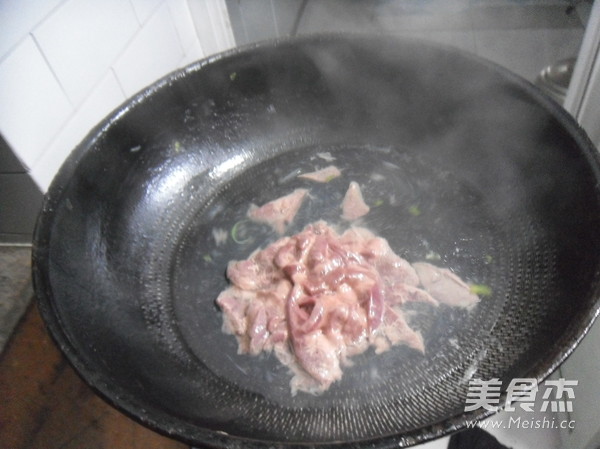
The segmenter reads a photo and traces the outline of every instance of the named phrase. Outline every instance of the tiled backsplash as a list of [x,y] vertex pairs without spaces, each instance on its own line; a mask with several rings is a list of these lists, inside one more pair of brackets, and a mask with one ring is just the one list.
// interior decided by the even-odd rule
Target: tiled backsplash
[[41,189],[45,191],[59,167],[70,152],[100,120],[127,98],[165,74],[205,56],[233,46],[234,40],[223,0],[13,0],[0,3],[0,132]]

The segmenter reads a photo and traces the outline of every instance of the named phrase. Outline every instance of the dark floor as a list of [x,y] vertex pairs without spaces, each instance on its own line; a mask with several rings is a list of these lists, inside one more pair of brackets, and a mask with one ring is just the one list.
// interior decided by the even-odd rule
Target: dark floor
[[15,326],[23,314],[33,295],[33,289],[31,283],[31,248],[27,246],[0,246],[0,353],[2,351]]

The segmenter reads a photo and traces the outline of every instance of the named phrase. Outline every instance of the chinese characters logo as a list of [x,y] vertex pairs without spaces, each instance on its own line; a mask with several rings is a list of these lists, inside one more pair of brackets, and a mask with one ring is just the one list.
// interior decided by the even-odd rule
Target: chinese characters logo
[[[469,383],[469,389],[466,400],[465,411],[473,411],[481,408],[492,411],[496,411],[501,407],[502,381],[496,377],[490,380],[472,379]],[[573,411],[574,387],[578,385],[578,380],[567,380],[562,378],[557,380],[548,380],[544,382],[545,388],[541,397],[542,401],[540,411],[569,412]],[[511,381],[506,390],[505,411],[515,411],[518,407],[528,412],[532,412],[538,394],[540,390],[536,378],[516,378]]]

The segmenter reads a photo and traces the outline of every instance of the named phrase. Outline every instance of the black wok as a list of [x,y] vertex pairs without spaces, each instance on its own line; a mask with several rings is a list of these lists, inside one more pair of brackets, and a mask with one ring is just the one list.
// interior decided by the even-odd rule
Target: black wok
[[[306,444],[353,447],[403,447],[443,435],[489,414],[485,409],[463,412],[470,379],[502,379],[504,392],[512,377],[544,379],[570,354],[598,313],[600,258],[600,166],[596,150],[567,113],[531,85],[497,66],[458,51],[414,41],[398,41],[387,37],[331,36],[268,43],[222,54],[173,73],[134,97],[97,126],[70,156],[48,190],[34,241],[34,281],[44,319],[59,345],[82,376],[110,402],[153,428],[194,444],[221,447],[269,447]],[[302,186],[311,188],[311,195],[287,233],[293,233],[319,218],[341,226],[339,202],[351,179],[359,182],[372,211],[361,223],[389,240],[394,250],[411,262],[434,259],[469,282],[486,285],[491,291],[473,311],[415,306],[410,312],[411,325],[424,335],[425,355],[400,345],[379,356],[368,350],[345,369],[344,377],[322,395],[290,394],[288,371],[271,356],[238,355],[236,339],[221,332],[222,315],[213,301],[227,283],[224,272],[228,260],[244,258],[277,237],[268,227],[246,223],[245,237],[218,244],[212,232],[230,231],[243,218],[251,202],[261,204]],[[297,178],[296,174],[331,164],[341,168],[344,176],[319,186]]]

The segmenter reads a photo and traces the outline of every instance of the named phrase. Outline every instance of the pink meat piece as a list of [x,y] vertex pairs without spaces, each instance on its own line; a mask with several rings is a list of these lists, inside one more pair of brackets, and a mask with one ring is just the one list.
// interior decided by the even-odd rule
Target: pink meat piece
[[243,290],[238,289],[235,287],[230,287],[219,295],[217,302],[224,314],[224,330],[237,335],[245,335],[247,324],[246,311],[248,304],[244,297],[246,296]]
[[255,205],[251,205],[247,213],[248,218],[255,222],[262,223],[269,225],[279,234],[283,234],[286,228],[294,219],[301,206],[304,199],[308,192],[308,189],[295,189],[292,193],[271,201],[259,207]]
[[299,175],[298,178],[310,180],[316,182],[323,183],[328,182],[340,176],[341,176],[341,171],[335,166],[331,165],[322,169],[312,172]]
[[444,268],[440,268],[428,263],[421,262],[412,264],[419,277],[420,282],[426,291],[438,301],[451,306],[468,308],[479,302],[479,297],[470,291],[469,285],[449,270]]
[[368,205],[364,201],[360,187],[360,185],[352,180],[342,202],[342,218],[349,221],[355,220],[369,213],[370,209]]
[[268,323],[268,318],[264,303],[257,301],[253,301],[249,306],[247,311],[248,321],[248,328],[247,332],[249,348],[247,352],[253,355],[258,355],[264,348],[270,336],[267,325]]
[[390,297],[390,303],[403,305],[408,302],[424,302],[435,306],[439,306],[439,302],[425,290],[406,284],[401,284],[395,283],[390,289],[391,292]]
[[244,290],[258,290],[270,286],[282,278],[281,274],[277,268],[273,266],[273,259],[281,247],[288,243],[288,237],[279,240],[264,250],[255,253],[255,255],[246,260],[240,261],[232,261],[228,264],[227,271],[227,276],[234,285]]
[[342,372],[340,364],[339,351],[335,343],[320,331],[314,332],[306,333],[298,336],[292,340],[294,354],[300,365],[319,385],[319,390],[325,391],[334,382],[342,378]]
[[340,235],[324,222],[320,221],[307,226],[302,232],[290,237],[283,237],[261,250],[257,250],[246,260],[229,262],[227,275],[232,284],[216,298],[224,316],[223,331],[236,335],[240,353],[256,354],[273,350],[281,362],[288,366],[294,375],[291,382],[292,391],[322,392],[342,377],[342,368],[352,356],[363,352],[371,345],[379,352],[398,344],[405,344],[419,351],[424,352],[422,336],[410,328],[398,307],[409,301],[420,301],[438,304],[427,292],[418,288],[419,279],[415,270],[408,262],[393,252],[386,240],[376,236],[365,228],[352,227]]
[[422,353],[425,351],[424,342],[420,333],[413,330],[406,321],[402,312],[396,308],[386,306],[385,319],[382,331],[375,344],[377,354],[389,349],[390,345],[404,344]]
[[376,236],[365,228],[357,227],[352,227],[343,234],[341,239],[345,245],[362,256],[377,269],[385,288],[385,295],[388,303],[395,304],[402,304],[413,301],[425,302],[437,306],[439,302],[423,289],[417,288],[420,282],[418,275],[410,263],[393,252],[386,240]]

